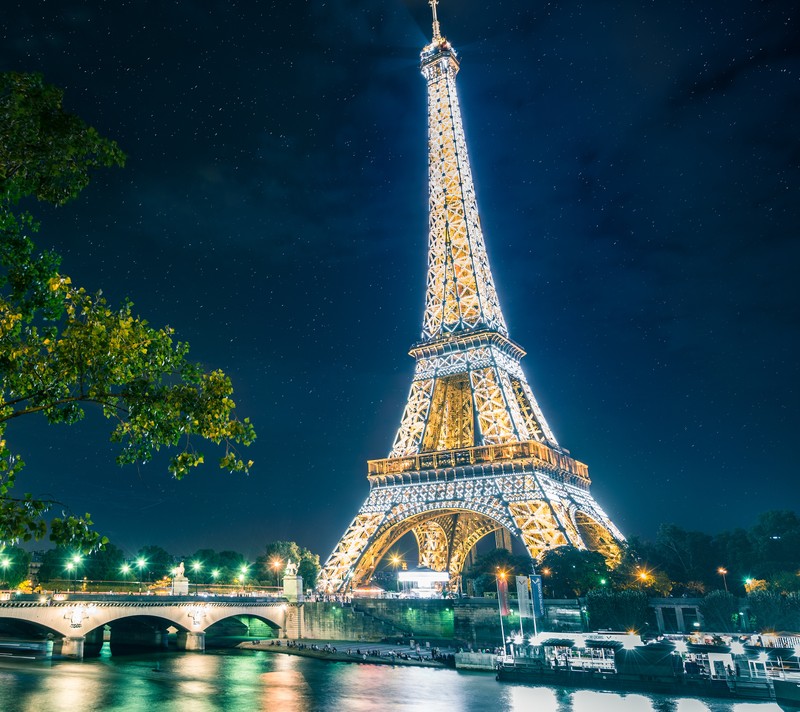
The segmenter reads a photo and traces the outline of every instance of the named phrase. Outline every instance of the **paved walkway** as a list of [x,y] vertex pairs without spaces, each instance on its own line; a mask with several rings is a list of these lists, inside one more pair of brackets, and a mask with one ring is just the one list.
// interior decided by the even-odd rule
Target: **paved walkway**
[[453,656],[456,651],[451,648],[427,648],[421,645],[419,651],[410,648],[408,644],[400,644],[368,642],[309,640],[293,641],[279,640],[243,641],[238,647],[242,649],[255,649],[270,652],[288,654],[332,661],[374,664],[405,665],[442,668],[455,666]]

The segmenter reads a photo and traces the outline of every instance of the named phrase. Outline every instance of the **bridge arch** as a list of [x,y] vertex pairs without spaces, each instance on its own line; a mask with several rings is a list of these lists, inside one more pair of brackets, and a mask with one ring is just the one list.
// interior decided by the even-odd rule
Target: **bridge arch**
[[204,650],[206,632],[218,624],[217,632],[231,626],[244,626],[249,631],[256,627],[261,637],[277,637],[286,631],[287,603],[278,599],[246,599],[210,600],[191,598],[176,599],[156,597],[100,596],[95,601],[83,596],[72,599],[20,600],[0,602],[0,627],[30,632],[38,637],[50,635],[57,640],[74,641],[71,654],[81,657],[86,646],[88,652],[99,651],[103,641],[105,626],[110,627],[112,650],[128,647],[157,647],[166,645],[168,628],[177,629],[179,649]]

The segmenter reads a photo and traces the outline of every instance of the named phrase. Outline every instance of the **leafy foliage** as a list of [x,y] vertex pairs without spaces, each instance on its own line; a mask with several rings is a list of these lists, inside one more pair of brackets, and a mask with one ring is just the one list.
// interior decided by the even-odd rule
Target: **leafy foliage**
[[771,631],[775,632],[800,630],[800,593],[785,594],[767,591],[758,591],[747,595],[751,625],[762,632]]
[[610,591],[596,589],[588,593],[586,597],[587,613],[591,630],[600,630],[604,629],[617,631],[630,630],[642,631],[646,625],[649,612],[648,596],[645,592],[633,590]]
[[15,588],[21,583],[27,579],[28,568],[31,558],[30,554],[26,551],[18,547],[10,546],[5,547],[0,547],[0,588]]
[[[22,416],[40,414],[48,423],[72,424],[83,418],[87,404],[98,407],[113,424],[111,440],[120,444],[119,465],[148,461],[163,447],[178,449],[169,462],[169,471],[179,479],[204,461],[204,455],[194,447],[198,438],[221,446],[220,468],[247,473],[252,463],[239,456],[236,445],[249,445],[256,435],[250,422],[235,418],[231,380],[221,371],[207,372],[187,359],[189,345],[176,341],[171,327],[154,328],[133,312],[130,301],[113,308],[100,293],[91,295],[58,272],[60,258],[51,251],[38,252],[31,237],[39,228],[31,215],[15,207],[25,198],[37,198],[60,206],[76,196],[88,183],[91,169],[124,164],[124,156],[118,146],[61,108],[62,91],[44,83],[40,74],[0,74],[0,385],[0,543],[43,538],[48,530],[44,517],[53,503],[26,494],[16,497],[10,495],[24,462],[8,445],[4,435],[10,423]],[[90,517],[63,516],[50,522],[50,538],[57,543],[74,543],[89,552],[107,541],[91,529]]]
[[554,597],[570,597],[586,595],[589,590],[602,587],[609,580],[610,572],[607,566],[603,555],[598,552],[581,550],[568,546],[564,546],[549,550],[541,557],[537,570],[541,572],[546,572],[546,584]]
[[704,619],[706,629],[718,632],[736,632],[739,628],[739,606],[738,599],[727,591],[713,591],[704,597],[700,605],[700,611]]
[[498,571],[504,571],[508,576],[523,575],[528,575],[532,572],[533,563],[527,555],[515,555],[502,548],[496,548],[478,556],[465,576],[472,581],[472,589],[476,595],[480,596],[484,593],[496,590],[496,583]]
[[320,560],[318,555],[292,541],[275,541],[266,545],[264,554],[256,558],[256,567],[262,581],[280,585],[288,561],[293,561],[298,567],[298,573],[303,579],[304,588],[314,588],[320,569]]

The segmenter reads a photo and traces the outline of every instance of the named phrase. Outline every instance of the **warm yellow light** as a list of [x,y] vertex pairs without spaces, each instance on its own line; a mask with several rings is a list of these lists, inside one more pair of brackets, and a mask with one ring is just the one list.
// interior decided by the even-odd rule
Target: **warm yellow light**
[[718,573],[722,575],[726,575],[728,573],[727,569],[723,568],[724,567],[719,567],[718,569]]

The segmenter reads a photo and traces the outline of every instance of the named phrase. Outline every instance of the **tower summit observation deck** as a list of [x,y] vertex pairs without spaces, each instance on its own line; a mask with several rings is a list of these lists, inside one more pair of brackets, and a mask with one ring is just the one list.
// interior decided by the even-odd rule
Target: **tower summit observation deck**
[[389,457],[368,462],[369,495],[321,571],[318,588],[328,591],[345,591],[368,581],[380,561],[400,538],[412,531],[419,547],[419,565],[449,573],[451,585],[456,586],[469,551],[486,535],[502,530],[521,540],[532,559],[552,548],[566,545],[600,551],[612,565],[618,558],[623,537],[592,497],[587,466],[573,459],[558,443],[537,402],[519,363],[526,352],[510,339],[493,280],[480,221],[455,82],[459,67],[458,55],[440,31],[436,0],[430,0],[433,16],[433,40],[421,51],[421,71],[427,83],[429,210],[428,268],[421,340],[409,352],[417,360],[410,392]]

